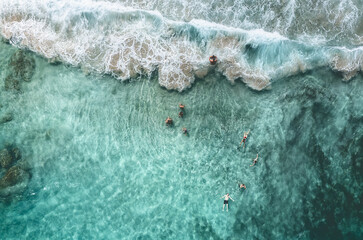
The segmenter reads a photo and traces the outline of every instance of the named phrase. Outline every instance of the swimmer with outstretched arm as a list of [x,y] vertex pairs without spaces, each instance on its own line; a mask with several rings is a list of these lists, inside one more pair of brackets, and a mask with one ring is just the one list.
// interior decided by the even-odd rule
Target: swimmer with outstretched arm
[[246,140],[248,136],[248,135],[250,132],[250,130],[247,131],[249,132],[244,132],[244,136],[239,146],[241,146],[242,142],[243,144],[243,149],[245,146]]
[[229,193],[227,193],[227,194],[221,197],[222,198],[224,198],[223,210],[224,212],[224,208],[226,204],[227,206],[226,210],[228,213],[228,201],[230,198],[233,202],[234,201],[229,195]]
[[253,161],[253,162],[254,163],[249,166],[253,166],[257,163],[258,157],[258,153],[256,157]]

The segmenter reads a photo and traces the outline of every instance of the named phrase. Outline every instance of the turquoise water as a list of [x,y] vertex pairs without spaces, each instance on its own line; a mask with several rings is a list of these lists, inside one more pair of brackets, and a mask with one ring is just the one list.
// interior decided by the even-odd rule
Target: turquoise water
[[[0,1],[0,239],[350,239],[363,239],[363,21],[362,0],[282,0],[220,0],[43,0]],[[229,212],[222,211],[223,198],[228,192],[235,201],[230,201]],[[186,104],[184,118],[178,118],[178,103]],[[250,130],[245,149],[239,146],[244,132]],[[208,60],[210,55],[218,56],[218,63],[212,67]],[[168,116],[174,119],[174,125],[168,128],[164,122]],[[240,190],[237,183],[246,183],[247,190]],[[257,153],[259,157],[256,166],[250,167]],[[186,136],[181,132],[184,126],[190,133]]]
[[[0,209],[2,239],[215,239],[359,239],[362,235],[362,179],[363,117],[362,76],[358,75],[355,79],[347,83],[340,81],[340,76],[326,68],[281,80],[268,91],[256,92],[239,83],[232,85],[216,73],[196,82],[191,90],[181,93],[166,90],[158,85],[156,76],[121,83],[110,77],[96,74],[86,75],[80,69],[61,64],[53,65],[31,53],[26,53],[35,60],[36,66],[32,81],[22,83],[20,92],[1,90],[1,114],[11,112],[13,120],[0,125],[2,147],[7,142],[15,144],[31,167],[31,177],[26,188],[7,196],[2,195]],[[18,50],[10,45],[1,44],[1,70],[3,79],[11,55]],[[219,198],[227,192],[233,197],[229,213],[222,211],[223,199]],[[237,148],[244,131],[251,130],[245,149]],[[177,118],[179,102],[186,105],[184,119]],[[166,127],[163,122],[168,115],[174,119],[174,127]],[[247,191],[238,190],[237,182],[246,183]],[[260,161],[253,167],[249,166],[258,152]],[[183,136],[181,127],[188,127],[189,136]]]

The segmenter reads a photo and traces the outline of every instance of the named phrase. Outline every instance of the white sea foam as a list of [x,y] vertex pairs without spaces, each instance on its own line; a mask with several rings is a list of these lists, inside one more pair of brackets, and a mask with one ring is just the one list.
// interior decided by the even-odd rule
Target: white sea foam
[[[343,73],[344,78],[348,80],[361,70],[361,48],[348,51],[332,48],[324,48],[320,46],[314,49],[306,43],[292,41],[276,32],[267,32],[262,29],[247,30],[201,19],[191,19],[189,23],[165,18],[158,11],[138,9],[119,3],[104,2],[87,0],[77,1],[34,1],[20,1],[2,2],[0,10],[0,31],[2,36],[15,46],[29,49],[52,61],[59,61],[78,66],[85,70],[111,74],[122,80],[134,78],[140,75],[150,75],[157,70],[160,84],[166,88],[182,91],[191,86],[196,78],[202,78],[212,71],[217,71],[225,75],[228,80],[232,82],[240,79],[253,89],[261,90],[270,85],[270,81],[292,75],[325,65]],[[219,60],[217,67],[210,67],[208,57],[213,54],[217,55]]]
[[353,50],[345,48],[346,47],[340,47],[342,48],[337,48],[332,51],[330,65],[332,69],[338,71],[342,73],[345,81],[347,81],[354,77],[358,72],[363,71],[363,47],[360,47]]

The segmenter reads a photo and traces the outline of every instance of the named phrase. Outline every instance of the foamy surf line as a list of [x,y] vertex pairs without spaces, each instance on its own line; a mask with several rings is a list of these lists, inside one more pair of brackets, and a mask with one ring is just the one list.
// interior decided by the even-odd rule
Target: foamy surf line
[[[79,2],[71,1],[65,3],[61,1],[32,1],[22,2],[13,1],[6,3],[2,2],[0,10],[0,29],[2,37],[15,46],[28,49],[52,61],[58,61],[80,67],[85,71],[93,71],[110,74],[121,80],[125,80],[142,75],[149,76],[157,70],[160,85],[166,88],[181,91],[191,87],[196,78],[202,78],[215,71],[221,73],[232,83],[239,79],[253,89],[262,90],[269,86],[273,81],[320,67],[329,67],[335,71],[341,72],[344,80],[349,80],[363,69],[363,48],[348,49],[335,47],[311,46],[305,43],[290,40],[276,33],[269,33],[262,30],[243,30],[201,20],[193,20],[189,23],[169,20],[156,11],[149,11],[125,7],[117,3],[83,1]],[[208,57],[213,54],[218,56],[218,64],[214,66],[209,65]]]

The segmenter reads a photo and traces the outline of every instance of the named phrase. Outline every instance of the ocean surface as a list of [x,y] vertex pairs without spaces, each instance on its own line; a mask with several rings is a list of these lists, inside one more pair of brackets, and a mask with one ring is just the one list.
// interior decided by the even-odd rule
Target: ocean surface
[[[0,239],[346,239],[363,239],[363,0],[300,0],[108,0],[0,0]],[[222,210],[225,193],[231,194],[228,212]],[[208,59],[211,54],[218,57],[217,65],[210,65]],[[244,132],[249,134],[244,148],[239,146]],[[179,103],[185,104],[184,117],[179,119]],[[168,116],[174,119],[173,126],[166,127],[165,120]],[[250,166],[258,153],[259,158],[255,166]],[[246,184],[247,189],[239,189],[238,183]],[[186,136],[182,131],[183,127],[189,129]]]

